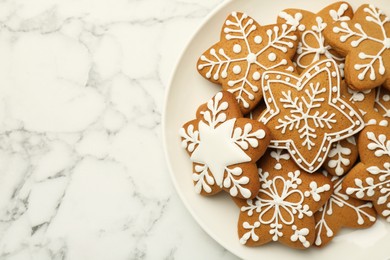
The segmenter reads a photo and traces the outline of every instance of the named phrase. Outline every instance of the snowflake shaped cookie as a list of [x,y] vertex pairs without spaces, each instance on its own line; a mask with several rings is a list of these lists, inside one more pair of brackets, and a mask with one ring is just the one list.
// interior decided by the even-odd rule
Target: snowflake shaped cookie
[[270,141],[270,134],[268,129],[262,124],[254,120],[247,119],[243,117],[233,95],[228,92],[224,91],[218,93],[210,100],[199,108],[196,119],[185,124],[180,130],[182,145],[188,152],[193,163],[193,173],[192,177],[195,187],[195,191],[203,195],[213,195],[223,190],[229,192],[231,196],[242,198],[250,198],[255,196],[259,187],[259,181],[257,175],[256,161],[263,155]]
[[240,106],[242,112],[245,114],[252,110],[262,98],[261,81],[262,73],[267,70],[293,71],[294,67],[291,59],[296,51],[296,41],[295,28],[285,25],[278,25],[260,26],[254,19],[243,13],[233,12],[227,19],[222,29],[220,41],[207,50],[200,58],[197,65],[198,70],[201,75],[212,82],[222,85],[223,90],[226,90],[234,94]]
[[345,68],[346,80],[351,87],[357,90],[371,89],[384,84],[388,89],[390,86],[390,72],[388,67],[390,66],[390,19],[379,9],[371,5],[362,5],[356,12],[351,21],[338,21],[332,25],[332,30],[325,31],[325,37],[338,52],[347,56]]
[[324,162],[333,143],[347,138],[359,132],[365,126],[362,118],[353,106],[340,97],[340,77],[337,65],[333,60],[323,60],[310,67],[299,77],[291,74],[280,72],[265,72],[263,76],[263,93],[267,108],[259,120],[270,128],[273,138],[269,147],[287,149],[296,163],[303,169],[311,173],[320,168]]
[[327,41],[325,40],[324,31],[331,27],[330,25],[338,21],[347,21],[351,19],[354,14],[350,5],[344,2],[338,2],[325,8],[316,14],[308,11],[296,9],[287,9],[279,14],[278,23],[284,23],[296,27],[299,38],[299,41],[297,49],[297,53],[294,58],[298,71],[301,72],[313,64],[321,60],[332,59],[337,63],[341,73],[341,76],[344,77],[344,57],[337,53]]
[[324,176],[329,176],[333,184],[334,190],[330,198],[320,210],[315,214],[316,224],[316,234],[315,245],[320,247],[324,246],[331,241],[342,227],[357,228],[367,228],[373,225],[376,221],[376,213],[373,207],[372,203],[353,198],[348,195],[342,190],[344,178],[342,178],[335,176],[330,176],[324,171]]
[[314,214],[329,198],[332,192],[331,181],[321,174],[311,175],[300,170],[291,159],[289,154],[285,151],[281,150],[269,150],[259,163],[259,175],[261,183],[261,187],[256,198],[248,200],[235,200],[236,204],[241,208],[238,227],[239,238],[241,243],[250,246],[259,246],[273,241],[277,241],[294,248],[304,249],[309,247],[313,244],[315,237],[315,225]]
[[372,202],[377,212],[389,222],[390,222],[390,131],[388,127],[376,126],[369,126],[364,129],[360,135],[358,143],[361,162],[352,169],[345,178],[343,188],[347,195],[349,195],[358,199],[367,200]]

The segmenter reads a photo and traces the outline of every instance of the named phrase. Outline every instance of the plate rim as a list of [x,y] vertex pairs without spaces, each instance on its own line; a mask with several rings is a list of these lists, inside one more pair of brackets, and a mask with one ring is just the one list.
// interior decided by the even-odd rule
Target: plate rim
[[167,119],[168,99],[170,95],[172,88],[172,84],[174,80],[176,74],[179,68],[179,62],[187,51],[193,41],[198,34],[210,19],[233,0],[225,0],[213,8],[211,12],[203,18],[201,22],[186,43],[185,46],[179,55],[175,63],[175,65],[171,73],[166,90],[165,91],[164,102],[162,116],[162,130],[163,148],[165,160],[168,167],[169,174],[172,181],[177,194],[178,194],[181,201],[184,205],[186,209],[201,228],[202,230],[222,247],[231,253],[235,256],[239,258],[239,253],[224,246],[224,244],[219,238],[216,234],[206,227],[207,225],[201,220],[193,209],[189,205],[189,203],[182,192],[180,191],[177,180],[174,175],[171,163],[170,156],[168,152],[168,139],[166,134],[167,130]]

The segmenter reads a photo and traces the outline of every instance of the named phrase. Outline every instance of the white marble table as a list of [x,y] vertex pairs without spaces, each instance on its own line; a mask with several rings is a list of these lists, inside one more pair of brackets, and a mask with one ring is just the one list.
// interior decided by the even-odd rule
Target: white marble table
[[53,259],[81,260],[170,259],[236,259],[200,229],[177,196],[168,174],[161,143],[161,116],[165,90],[174,65],[189,38],[205,16],[222,0],[5,0],[0,2],[0,170],[0,259],[40,260]]

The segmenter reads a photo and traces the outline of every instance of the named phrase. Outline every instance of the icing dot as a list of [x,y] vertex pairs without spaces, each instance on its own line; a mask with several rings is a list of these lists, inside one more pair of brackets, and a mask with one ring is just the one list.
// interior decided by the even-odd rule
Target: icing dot
[[240,45],[239,44],[235,44],[233,47],[233,52],[237,54],[241,52],[242,49]]
[[309,169],[310,170],[312,171],[314,168],[313,166],[310,166]]
[[269,61],[275,61],[277,57],[275,53],[271,52],[268,56]]
[[384,95],[383,98],[384,101],[387,102],[390,100],[390,95]]
[[355,115],[354,111],[350,111],[349,115],[351,116],[351,117]]
[[337,99],[332,99],[332,103],[337,103]]
[[336,86],[335,85],[332,89],[333,92],[337,92],[338,91],[338,87]]
[[291,154],[295,155],[296,153],[295,149],[294,151],[291,151]]
[[332,74],[332,77],[336,77],[337,75],[337,73],[336,72],[332,72],[331,76]]
[[320,158],[322,157],[318,158],[318,162],[322,162],[322,158]]
[[281,79],[281,75],[277,75],[276,78],[276,79],[280,80]]
[[327,137],[327,140],[330,141],[331,141],[331,137]]
[[256,55],[253,53],[249,53],[247,57],[247,59],[246,57],[248,63],[251,64],[256,62]]
[[341,105],[341,109],[345,109],[345,105]]
[[259,72],[254,72],[252,77],[253,77],[254,80],[257,81],[260,79],[261,75]]
[[261,121],[264,123],[266,123],[266,119],[264,117]]
[[254,38],[254,42],[257,44],[263,43],[262,42],[262,37],[261,36],[257,36]]
[[331,67],[331,62],[327,62],[326,65],[328,68]]
[[352,129],[347,132],[350,134],[354,133],[353,132],[353,130]]
[[298,159],[297,161],[298,163],[302,163],[302,159]]
[[267,75],[264,77],[267,81],[269,79],[269,75]]
[[326,147],[322,148],[323,153],[324,152],[328,151],[327,150]]
[[268,98],[268,103],[271,103],[272,102],[272,98]]
[[272,110],[270,110],[270,112],[272,115],[276,113],[275,112],[272,108]]
[[290,82],[291,78],[290,80],[290,77],[286,77],[285,81],[288,82]]
[[233,68],[233,71],[236,75],[240,73],[241,71],[241,67],[239,65],[235,65]]
[[356,125],[360,126],[359,125],[362,123],[360,121],[356,121]]

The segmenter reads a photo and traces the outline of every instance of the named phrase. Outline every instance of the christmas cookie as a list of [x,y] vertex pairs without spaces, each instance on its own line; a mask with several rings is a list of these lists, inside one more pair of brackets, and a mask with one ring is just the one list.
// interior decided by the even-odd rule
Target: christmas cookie
[[270,141],[270,133],[267,127],[257,121],[244,118],[234,97],[231,93],[224,91],[218,93],[210,100],[199,108],[196,115],[196,119],[185,124],[180,130],[182,145],[188,153],[193,163],[193,173],[192,177],[195,187],[195,191],[203,195],[213,195],[223,190],[228,191],[232,197],[247,198],[255,197],[259,188],[259,180],[257,176],[257,171],[256,162],[264,153]]
[[332,25],[332,30],[328,30],[324,33],[327,41],[341,54],[346,55],[345,74],[347,83],[354,89],[359,90],[371,89],[383,85],[389,89],[390,85],[390,19],[380,10],[372,5],[366,5],[361,6],[356,12],[352,20],[338,21]]
[[356,199],[349,196],[342,190],[344,178],[342,178],[335,176],[330,176],[325,170],[324,175],[329,177],[333,184],[334,190],[330,198],[320,210],[315,214],[316,226],[316,234],[315,245],[320,247],[324,246],[330,242],[342,227],[356,228],[367,228],[373,225],[376,221],[376,213],[373,207],[372,203]]
[[352,7],[348,3],[342,2],[338,2],[325,8],[316,14],[308,11],[297,9],[287,9],[279,14],[278,23],[284,23],[296,27],[299,38],[299,41],[296,54],[293,61],[296,63],[298,72],[301,72],[313,64],[321,60],[332,59],[337,63],[341,73],[341,76],[344,77],[344,57],[335,51],[329,43],[325,39],[323,32],[335,22],[340,21],[347,21],[351,19],[353,15]]
[[270,128],[273,138],[269,147],[287,149],[296,163],[303,169],[312,173],[322,166],[331,148],[332,144],[352,136],[359,132],[364,126],[364,122],[356,108],[341,97],[340,92],[340,74],[336,63],[332,60],[324,60],[313,65],[304,71],[300,77],[288,73],[272,71],[264,73],[262,81],[264,98],[267,108],[258,119]]
[[361,162],[354,167],[347,175],[343,183],[343,188],[347,195],[354,197],[358,199],[367,200],[372,202],[377,212],[389,222],[390,222],[390,130],[388,127],[376,126],[367,126],[361,133],[358,141],[359,151]]
[[246,114],[253,109],[262,98],[261,77],[263,72],[270,69],[281,71],[293,71],[294,67],[291,59],[296,51],[296,41],[295,28],[287,25],[276,25],[260,26],[254,19],[243,13],[239,13],[233,12],[226,20],[223,26],[219,42],[214,45],[203,54],[198,61],[197,68],[200,74],[207,79],[215,83],[222,85],[222,89],[233,93],[237,100],[242,112]]
[[241,211],[238,223],[238,233],[241,243],[248,246],[259,246],[273,241],[277,241],[294,248],[303,249],[310,247],[313,243],[315,239],[315,224],[314,213],[319,210],[330,197],[332,193],[332,182],[320,173],[313,175],[301,171],[291,159],[289,154],[284,150],[278,150],[269,150],[259,163],[259,175],[261,183],[261,187],[256,198],[247,200],[235,200],[236,204],[240,207]]

